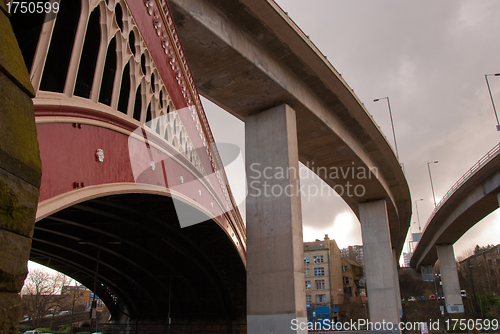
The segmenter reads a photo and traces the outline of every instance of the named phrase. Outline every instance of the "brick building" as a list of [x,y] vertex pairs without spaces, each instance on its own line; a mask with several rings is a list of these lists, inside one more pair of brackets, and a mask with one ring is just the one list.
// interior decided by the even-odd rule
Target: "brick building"
[[313,242],[304,242],[304,249],[305,278],[306,292],[306,301],[313,311],[320,306],[328,306],[332,308],[336,305],[343,303],[343,288],[342,279],[340,250],[335,241],[330,239],[326,234],[324,240],[317,239]]
[[353,260],[346,258],[341,258],[343,287],[344,299],[344,303],[347,303],[354,297],[366,296],[364,279],[363,274],[363,269],[360,264]]

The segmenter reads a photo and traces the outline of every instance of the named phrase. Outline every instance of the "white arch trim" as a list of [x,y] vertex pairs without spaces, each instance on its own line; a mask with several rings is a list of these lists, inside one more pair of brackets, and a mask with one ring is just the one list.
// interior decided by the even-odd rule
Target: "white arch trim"
[[[178,192],[161,186],[145,184],[139,184],[131,182],[122,182],[120,183],[110,183],[85,187],[61,194],[46,200],[39,202],[36,215],[36,222],[73,205],[97,198],[114,195],[123,194],[150,194],[168,197],[175,197],[175,199],[180,200],[205,214],[209,217],[212,216],[210,212],[198,203]],[[225,230],[224,226],[216,216],[213,219],[219,226]]]

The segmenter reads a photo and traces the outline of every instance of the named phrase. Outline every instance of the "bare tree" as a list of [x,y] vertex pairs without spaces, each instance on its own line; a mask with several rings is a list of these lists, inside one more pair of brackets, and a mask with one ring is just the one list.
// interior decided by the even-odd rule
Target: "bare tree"
[[24,312],[28,314],[33,326],[38,327],[40,326],[42,319],[47,313],[49,309],[57,310],[63,300],[67,297],[60,294],[62,286],[66,285],[70,282],[70,278],[61,273],[52,274],[46,271],[39,269],[30,271],[26,279],[25,283],[21,292],[22,296],[22,304]]
[[460,262],[468,258],[473,255],[474,255],[475,246],[471,244],[458,255],[456,257],[456,261],[459,262]]

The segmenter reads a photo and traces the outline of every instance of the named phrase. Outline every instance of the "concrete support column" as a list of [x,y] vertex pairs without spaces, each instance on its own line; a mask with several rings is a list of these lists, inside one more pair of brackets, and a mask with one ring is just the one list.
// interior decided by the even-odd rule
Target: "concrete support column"
[[497,195],[497,200],[499,204],[500,207],[500,193],[498,194]]
[[41,168],[32,100],[34,93],[24,61],[11,25],[9,20],[4,1],[0,1],[0,333],[17,333],[17,328],[21,313],[21,302],[19,294],[24,282],[27,272],[27,262],[29,257],[31,245],[31,238],[34,227],[41,177]]
[[298,153],[295,111],[286,105],[282,105],[248,117],[245,121],[246,141],[246,169],[248,184],[248,195],[246,200],[247,250],[247,330],[249,334],[307,333],[307,329],[301,330],[292,324],[297,321],[306,323],[306,311],[301,206],[299,186]]
[[438,245],[437,250],[439,262],[439,266],[441,275],[442,287],[445,299],[446,307],[448,313],[463,313],[464,311],[460,290],[459,280],[453,247],[453,245]]
[[359,205],[360,220],[362,233],[365,262],[365,273],[371,322],[389,322],[395,324],[399,323],[399,304],[397,301],[397,288],[395,280],[396,275],[394,272],[394,258],[391,244],[387,212],[385,200],[377,200],[379,201],[366,202]]
[[399,282],[399,273],[398,275],[399,260],[395,249],[392,249],[393,256],[394,270],[394,279],[396,290],[396,298],[398,307],[399,315],[400,319],[403,315],[403,312],[401,300],[401,294]]

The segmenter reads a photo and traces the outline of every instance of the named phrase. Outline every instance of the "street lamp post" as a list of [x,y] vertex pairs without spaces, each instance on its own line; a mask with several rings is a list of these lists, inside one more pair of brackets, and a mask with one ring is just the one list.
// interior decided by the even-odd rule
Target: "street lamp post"
[[430,166],[430,164],[435,163],[436,163],[437,165],[438,161],[433,161],[435,162],[429,162],[427,163],[428,167],[429,174],[431,186],[433,197],[434,203],[435,208],[436,206],[436,202],[434,190],[433,185],[431,173]]
[[421,227],[419,217],[418,205],[418,201],[422,201],[425,199],[417,199],[419,200],[415,200],[416,209],[417,215],[417,219],[419,228],[419,232],[421,232]]
[[497,122],[497,126],[496,127],[497,131],[500,131],[500,124],[499,120],[495,106],[491,91],[488,79],[488,76],[500,76],[500,73],[497,73],[493,74],[486,74],[485,77],[490,97],[494,111]]
[[121,240],[104,240],[106,241],[100,240],[96,241],[86,240],[79,240],[77,244],[84,245],[88,245],[92,246],[97,247],[96,261],[96,265],[94,273],[93,297],[91,304],[91,321],[92,323],[91,328],[95,326],[95,332],[98,332],[97,305],[97,298],[96,298],[98,282],[98,273],[99,269],[100,259],[102,244],[118,245],[121,244]]
[[399,161],[399,156],[398,151],[396,138],[394,126],[392,114],[389,98],[390,97],[383,97],[385,98],[381,98],[375,99],[372,101],[377,102],[383,99],[386,99],[388,104],[388,106],[391,122],[393,135],[395,147],[396,153],[396,155]]

